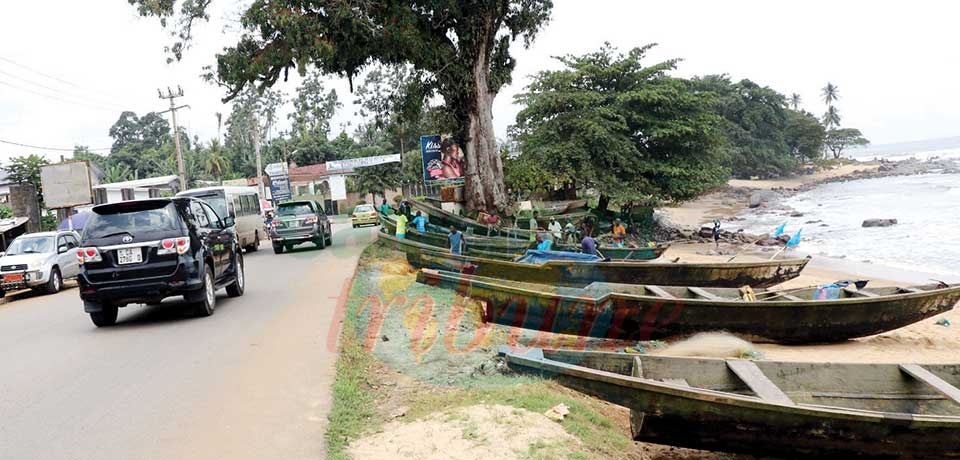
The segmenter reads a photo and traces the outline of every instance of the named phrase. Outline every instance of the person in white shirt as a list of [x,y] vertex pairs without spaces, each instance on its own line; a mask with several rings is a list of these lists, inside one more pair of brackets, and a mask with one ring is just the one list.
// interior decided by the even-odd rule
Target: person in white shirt
[[551,217],[550,222],[548,227],[548,231],[553,235],[553,241],[560,241],[562,237],[562,230],[563,230],[561,225],[555,218]]

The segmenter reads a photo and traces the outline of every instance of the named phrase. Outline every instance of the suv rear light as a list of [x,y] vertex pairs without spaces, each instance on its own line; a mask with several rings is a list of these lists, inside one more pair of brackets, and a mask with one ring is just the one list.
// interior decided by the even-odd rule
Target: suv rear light
[[190,249],[190,242],[189,237],[179,237],[177,238],[169,238],[160,241],[157,252],[158,255],[177,254],[184,254]]
[[310,216],[306,218],[305,218],[303,222],[303,225],[310,225],[315,224],[318,222],[318,218],[315,216]]
[[102,258],[100,253],[98,249],[94,247],[87,247],[83,248],[78,248],[76,253],[80,264],[92,262],[101,262]]

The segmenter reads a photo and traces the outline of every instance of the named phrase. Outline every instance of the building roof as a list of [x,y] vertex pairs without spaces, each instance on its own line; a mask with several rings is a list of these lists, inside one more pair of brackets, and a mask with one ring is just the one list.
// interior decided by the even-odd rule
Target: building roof
[[169,186],[174,182],[178,182],[180,178],[176,175],[170,175],[168,176],[164,176],[127,181],[96,185],[94,188],[98,188],[110,190],[145,188]]

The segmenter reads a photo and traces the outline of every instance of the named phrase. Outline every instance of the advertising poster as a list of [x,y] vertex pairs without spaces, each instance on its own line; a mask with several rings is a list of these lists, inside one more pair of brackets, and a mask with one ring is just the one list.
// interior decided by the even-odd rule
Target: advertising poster
[[424,183],[439,181],[458,180],[463,178],[463,154],[458,144],[448,137],[445,141],[440,135],[421,136],[421,148]]

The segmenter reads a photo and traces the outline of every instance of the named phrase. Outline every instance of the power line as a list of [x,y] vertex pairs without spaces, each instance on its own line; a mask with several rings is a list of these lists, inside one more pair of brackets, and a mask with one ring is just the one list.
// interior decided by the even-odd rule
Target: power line
[[52,75],[47,74],[24,65],[5,57],[0,56],[0,60],[4,61],[27,70],[35,73],[39,75],[74,87],[80,89],[85,89],[102,94],[108,96],[113,97],[113,96],[101,91],[91,88],[85,88],[72,82],[68,81]]
[[100,100],[85,96],[72,94],[60,89],[39,83],[33,81],[2,70],[0,70],[0,74],[7,75],[7,76],[21,81],[30,84],[58,93],[71,98],[96,104],[109,105],[115,107],[119,110],[123,110],[121,106],[105,100]]
[[[71,152],[75,151],[75,148],[66,149],[66,148],[45,147],[26,144],[0,139],[0,143],[35,149],[54,151],[67,151]],[[94,151],[107,151],[112,149],[108,147],[106,148],[87,148],[87,150]]]
[[114,112],[118,109],[110,108],[104,106],[94,105],[78,101],[73,101],[65,99],[64,98],[48,94],[37,91],[14,84],[0,80],[0,84],[24,91],[47,98],[71,104],[85,106],[91,108]]

